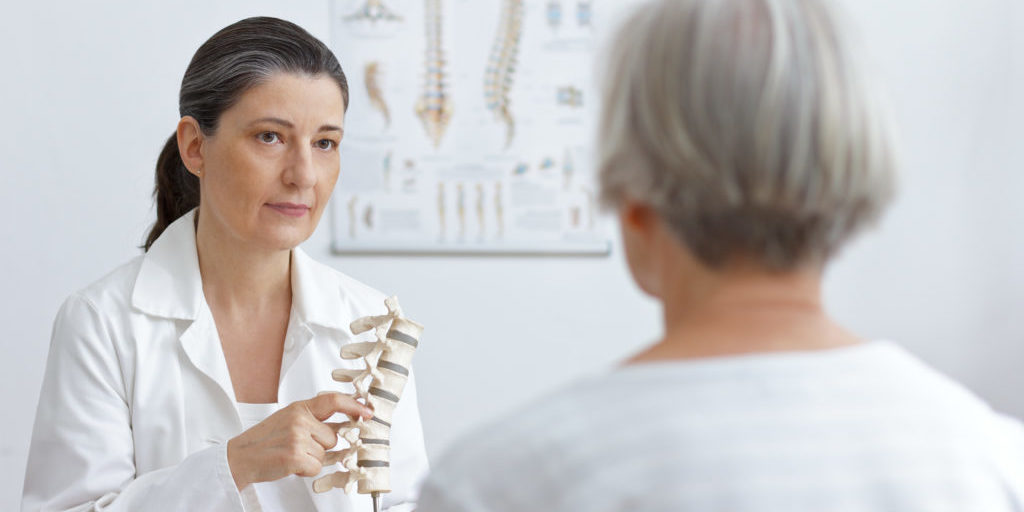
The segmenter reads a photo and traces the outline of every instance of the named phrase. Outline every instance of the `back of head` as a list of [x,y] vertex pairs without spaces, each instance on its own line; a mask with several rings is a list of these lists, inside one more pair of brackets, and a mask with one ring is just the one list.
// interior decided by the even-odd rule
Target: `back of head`
[[[341,91],[346,109],[348,104],[347,80],[336,58],[326,45],[294,23],[272,17],[255,17],[244,19],[226,27],[212,36],[196,51],[183,77],[179,98],[179,115],[194,117],[205,135],[212,135],[216,130],[221,114],[235,104],[244,92],[266,81],[274,74],[283,72],[306,75],[325,75],[335,80]],[[166,142],[157,162],[155,191],[157,218],[143,246],[146,251],[172,222],[200,204],[199,180],[184,167],[179,152],[175,133]]]
[[788,270],[804,264],[823,264],[854,232],[878,218],[893,193],[893,164],[889,139],[880,113],[863,81],[838,20],[824,0],[655,0],[638,9],[619,31],[611,49],[604,90],[599,163],[603,203],[614,208],[627,200],[649,204],[702,263],[715,268],[739,259],[756,262],[769,270]]

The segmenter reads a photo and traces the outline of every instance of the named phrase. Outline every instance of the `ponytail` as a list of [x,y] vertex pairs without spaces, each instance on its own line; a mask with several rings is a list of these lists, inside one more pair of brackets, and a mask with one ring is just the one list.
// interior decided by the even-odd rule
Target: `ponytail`
[[150,231],[144,244],[143,249],[147,251],[168,226],[183,215],[199,205],[200,192],[198,178],[189,172],[185,166],[180,156],[176,134],[172,134],[166,143],[157,160],[154,193],[157,215],[157,219]]

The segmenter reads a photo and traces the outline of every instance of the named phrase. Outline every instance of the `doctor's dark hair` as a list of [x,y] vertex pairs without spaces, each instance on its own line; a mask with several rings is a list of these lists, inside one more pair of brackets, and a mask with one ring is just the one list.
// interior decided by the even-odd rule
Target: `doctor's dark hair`
[[[327,46],[299,26],[284,20],[268,17],[252,17],[237,22],[222,29],[202,44],[193,57],[183,77],[179,97],[179,115],[195,117],[204,135],[214,135],[221,114],[234,105],[246,91],[265,82],[274,74],[283,72],[306,75],[325,75],[335,80],[340,88],[346,110],[349,102],[347,79],[337,59]],[[199,179],[188,171],[180,156],[176,134],[172,132],[157,160],[154,195],[158,216],[142,248],[147,251],[167,227],[180,217],[200,204]]]

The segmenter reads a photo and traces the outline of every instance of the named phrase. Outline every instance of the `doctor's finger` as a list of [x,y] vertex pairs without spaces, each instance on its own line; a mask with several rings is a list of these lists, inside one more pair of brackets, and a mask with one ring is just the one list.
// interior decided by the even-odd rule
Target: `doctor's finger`
[[330,426],[326,424],[318,422],[314,422],[314,424],[310,426],[310,434],[319,446],[325,449],[331,449],[337,444],[338,438],[336,431]]
[[327,453],[323,446],[317,442],[311,442],[306,448],[306,454],[316,459],[317,463],[322,466],[323,461]]
[[294,474],[305,477],[313,477],[318,475],[323,469],[323,462],[324,454],[321,450],[319,458],[309,453],[305,454],[302,458],[299,465],[296,469]]
[[335,392],[331,392],[321,394],[311,399],[303,401],[311,414],[319,421],[323,421],[327,419],[335,413],[342,413],[347,415],[351,418],[355,418],[361,416],[366,419],[371,418],[373,414],[371,409],[365,405],[358,402],[350,396]]

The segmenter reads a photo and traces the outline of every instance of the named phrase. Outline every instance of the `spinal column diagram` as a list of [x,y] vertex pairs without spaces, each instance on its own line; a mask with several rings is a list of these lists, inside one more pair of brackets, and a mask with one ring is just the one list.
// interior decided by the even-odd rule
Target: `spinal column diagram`
[[522,28],[523,0],[504,0],[499,24],[491,51],[484,79],[484,91],[487,108],[506,124],[506,147],[510,146],[515,133],[515,123],[510,106],[509,92],[513,83]]
[[423,93],[414,108],[435,148],[439,147],[453,112],[452,102],[447,89],[446,65],[442,43],[442,9],[441,0],[425,0],[426,72]]

